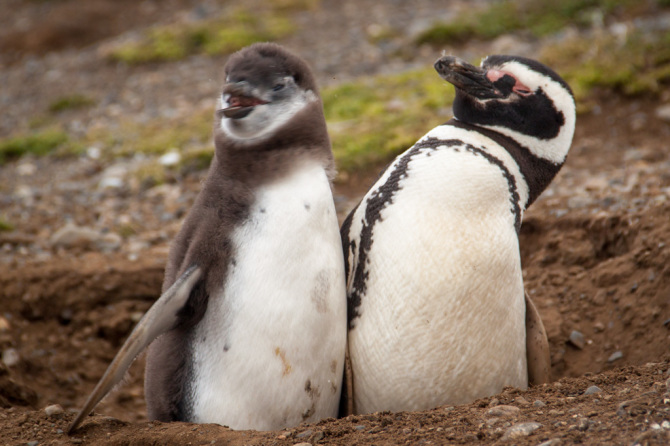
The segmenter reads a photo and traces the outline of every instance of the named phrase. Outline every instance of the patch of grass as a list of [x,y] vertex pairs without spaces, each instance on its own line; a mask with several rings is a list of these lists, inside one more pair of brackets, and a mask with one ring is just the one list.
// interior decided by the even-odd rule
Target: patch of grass
[[79,109],[91,106],[95,104],[95,101],[91,98],[81,94],[71,94],[73,95],[63,96],[59,98],[54,101],[49,105],[48,110],[53,113],[57,113],[66,110]]
[[569,82],[575,93],[578,103],[587,104],[593,89],[603,89],[627,95],[656,94],[670,86],[670,32],[660,33],[648,33],[641,30],[634,30],[624,37],[605,34],[590,38],[573,38],[565,42],[547,47],[542,52],[541,59],[554,68]]
[[239,9],[221,18],[200,22],[157,27],[150,30],[138,41],[119,46],[111,51],[110,56],[113,60],[122,61],[129,64],[136,64],[179,60],[191,54],[202,53],[211,55],[228,54],[256,42],[277,40],[293,32],[294,26],[289,19],[282,15],[269,12],[252,11],[244,9]]
[[33,133],[29,135],[19,136],[0,141],[0,165],[7,160],[14,159],[26,154],[44,155],[53,151],[68,141],[68,135],[61,130],[53,129],[50,129]]
[[489,8],[473,13],[469,12],[461,14],[453,21],[446,23],[437,23],[419,35],[416,39],[417,44],[429,43],[438,44],[460,43],[475,37],[487,39],[491,39],[506,33],[519,30],[528,30],[536,36],[542,36],[556,32],[569,25],[585,26],[592,22],[592,12],[599,11],[606,16],[620,10],[631,10],[639,7],[639,2],[632,0],[565,0],[558,2],[551,0],[504,0],[492,4]]
[[14,231],[15,227],[13,224],[6,220],[2,218],[0,218],[0,232],[9,232]]
[[412,145],[424,134],[436,125],[447,120],[451,116],[447,110],[453,100],[454,90],[436,74],[432,67],[398,74],[365,78],[325,89],[322,93],[325,112],[337,165],[340,172],[363,169],[386,162]]
[[194,112],[191,116],[171,119],[161,118],[146,122],[138,122],[131,120],[123,121],[117,129],[101,128],[90,130],[81,143],[85,146],[98,146],[104,148],[102,154],[103,158],[111,158],[136,155],[134,154],[161,155],[172,149],[176,148],[182,151],[192,147],[198,148],[210,141],[212,132],[213,110],[206,109]]

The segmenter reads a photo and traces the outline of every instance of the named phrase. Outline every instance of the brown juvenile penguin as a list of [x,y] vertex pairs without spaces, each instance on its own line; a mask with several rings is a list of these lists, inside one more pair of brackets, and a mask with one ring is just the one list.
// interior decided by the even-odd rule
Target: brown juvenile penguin
[[335,171],[321,100],[311,70],[303,60],[274,43],[255,44],[232,55],[225,66],[226,78],[214,123],[215,154],[205,183],[172,246],[166,269],[162,295],[137,325],[69,429],[73,430],[123,375],[134,358],[149,344],[145,388],[149,419],[223,424],[235,429],[273,430],[337,415],[346,337],[346,300],[342,251],[330,182]]

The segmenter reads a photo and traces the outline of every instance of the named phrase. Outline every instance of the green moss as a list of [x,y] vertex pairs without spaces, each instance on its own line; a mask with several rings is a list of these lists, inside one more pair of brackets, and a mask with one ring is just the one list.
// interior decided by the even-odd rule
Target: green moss
[[593,38],[574,38],[560,44],[547,47],[542,52],[542,60],[559,72],[571,84],[578,102],[588,102],[594,89],[607,90],[627,95],[658,94],[670,83],[670,33],[647,33],[641,30],[633,30],[623,40],[618,36],[604,35]]
[[67,110],[75,109],[79,109],[91,106],[95,104],[94,100],[84,95],[78,94],[71,94],[73,95],[64,96],[57,99],[50,104],[48,108],[50,112],[55,113]]
[[558,2],[551,0],[506,0],[493,3],[489,8],[472,13],[469,11],[460,15],[453,21],[446,23],[437,23],[417,37],[416,43],[421,44],[425,43],[438,44],[459,43],[475,37],[491,39],[506,33],[519,30],[527,30],[537,36],[547,35],[558,31],[569,25],[585,26],[591,23],[592,12],[599,11],[606,16],[622,10],[632,12],[640,9],[639,2],[632,0],[565,0]]
[[182,157],[181,166],[182,170],[201,170],[207,168],[210,164],[214,154],[213,148],[207,146],[185,151]]
[[411,146],[419,138],[434,126],[447,120],[449,113],[446,109],[453,100],[453,90],[435,72],[431,67],[399,74],[366,78],[325,89],[322,94],[325,112],[337,165],[339,170],[344,171],[363,169],[388,161]]
[[3,219],[4,218],[0,218],[0,232],[10,232],[14,230],[15,228],[13,224],[8,221]]
[[10,159],[17,158],[25,154],[44,155],[51,152],[68,141],[68,136],[60,130],[51,129],[33,133],[29,135],[19,136],[0,141],[0,164]]
[[204,53],[211,55],[228,54],[256,42],[277,40],[293,32],[295,28],[289,19],[284,16],[268,12],[239,9],[224,17],[201,22],[158,27],[150,30],[138,41],[121,45],[111,51],[110,56],[113,60],[122,61],[129,64],[137,64],[149,62],[158,62],[179,60],[191,54]]
[[103,156],[113,158],[113,157],[134,155],[139,153],[151,155],[161,155],[174,148],[182,150],[191,147],[199,147],[209,142],[212,131],[213,110],[200,110],[186,118],[182,117],[173,119],[158,119],[148,122],[139,123],[132,120],[123,121],[117,129],[110,129],[106,128],[90,131],[81,143],[85,146],[96,145],[104,148]]

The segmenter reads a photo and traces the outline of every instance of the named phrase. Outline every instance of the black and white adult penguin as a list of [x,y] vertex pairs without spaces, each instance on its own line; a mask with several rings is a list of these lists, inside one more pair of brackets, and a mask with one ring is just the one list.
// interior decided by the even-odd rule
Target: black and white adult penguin
[[149,343],[145,381],[148,416],[153,420],[224,424],[236,429],[273,430],[337,415],[346,340],[346,293],[341,242],[330,182],[334,174],[334,163],[319,94],[311,70],[303,60],[274,43],[255,44],[231,55],[225,67],[226,78],[214,124],[215,154],[203,187],[172,246],[166,269],[163,293],[137,325],[69,429],[73,430],[123,375],[133,360]]
[[520,57],[496,55],[484,58],[480,69],[454,57],[443,57],[434,64],[439,74],[456,87],[453,119],[427,133],[415,145],[395,159],[344,222],[341,231],[346,261],[349,325],[347,386],[352,394],[342,412],[367,413],[377,411],[420,410],[446,404],[460,404],[500,392],[505,385],[526,388],[530,382],[547,382],[550,368],[548,345],[542,322],[532,303],[524,294],[518,236],[523,213],[559,171],[568,153],[575,127],[575,104],[570,87],[555,72],[538,62]]

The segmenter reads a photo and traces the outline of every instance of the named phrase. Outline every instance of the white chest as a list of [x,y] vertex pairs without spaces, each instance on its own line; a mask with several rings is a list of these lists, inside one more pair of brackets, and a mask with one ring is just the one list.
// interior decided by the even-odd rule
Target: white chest
[[237,429],[277,429],[336,415],[339,398],[346,333],[346,308],[343,265],[337,221],[329,184],[324,170],[316,166],[306,166],[284,179],[258,190],[249,218],[233,235],[234,257],[220,295],[210,299],[206,315],[197,328],[194,347],[194,414],[197,422],[216,422]]
[[[445,404],[457,404],[500,391],[503,385],[526,386],[525,343],[523,285],[514,214],[511,210],[509,181],[491,160],[461,148],[421,152],[413,157],[393,196],[392,203],[384,208],[373,228],[367,260],[367,281],[353,329],[348,333],[354,376],[355,403],[358,411],[367,412],[382,410],[418,410]],[[351,233],[361,232],[365,209],[362,205],[353,221]],[[379,180],[377,188],[387,181],[384,176]],[[350,294],[354,284],[349,282]]]

